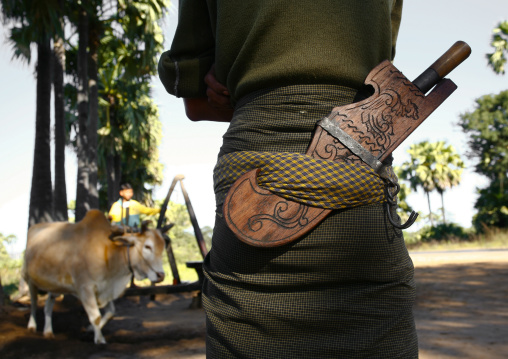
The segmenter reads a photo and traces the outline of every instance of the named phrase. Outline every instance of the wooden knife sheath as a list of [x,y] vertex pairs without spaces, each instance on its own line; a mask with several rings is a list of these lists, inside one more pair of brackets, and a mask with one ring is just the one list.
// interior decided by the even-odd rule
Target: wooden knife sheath
[[[442,78],[469,56],[471,50],[466,43],[459,41],[412,83],[389,61],[382,62],[371,71],[364,82],[370,87],[372,95],[361,101],[347,105],[333,108],[329,116],[319,121],[306,154],[314,158],[335,161],[345,161],[362,162],[357,151],[370,153],[374,163],[368,163],[378,171],[381,162],[393,152],[457,87],[451,80]],[[246,173],[237,179],[230,189],[224,202],[223,211],[228,226],[241,241],[259,247],[271,247],[283,245],[297,239],[312,229],[332,211],[287,200],[259,187],[257,183],[258,168]],[[435,85],[429,95],[424,94]],[[344,137],[337,137],[340,132]]]

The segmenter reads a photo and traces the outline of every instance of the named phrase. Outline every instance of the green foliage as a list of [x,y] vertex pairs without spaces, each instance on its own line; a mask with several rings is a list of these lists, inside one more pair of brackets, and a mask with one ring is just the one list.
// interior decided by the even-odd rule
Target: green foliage
[[504,91],[496,95],[486,95],[476,100],[474,111],[461,114],[459,124],[469,137],[468,143],[470,150],[467,156],[478,161],[474,168],[476,173],[486,176],[491,181],[487,187],[479,190],[479,196],[474,206],[478,211],[473,220],[475,228],[480,231],[485,225],[503,228],[508,227],[508,217],[505,212],[508,198],[506,179],[508,172],[508,91]]
[[1,284],[3,287],[4,293],[8,296],[14,294],[17,290],[19,282],[20,274],[22,263],[22,259],[12,259],[8,253],[5,246],[6,245],[14,242],[18,239],[13,235],[4,236],[1,232],[0,235],[0,272]]
[[433,229],[429,227],[424,228],[416,232],[405,232],[404,235],[406,246],[411,250],[449,250],[469,248],[508,248],[508,231],[505,229],[501,229],[493,227],[487,228],[486,226],[483,233],[477,233],[472,229],[462,229],[455,225],[451,228],[444,228],[433,233]]
[[475,167],[476,172],[486,176],[493,180],[501,175],[505,179],[508,168],[508,91],[503,91],[496,95],[486,95],[476,100],[474,111],[461,114],[459,124],[463,130],[469,137],[468,144],[470,148],[468,156],[478,161]]
[[452,223],[446,224],[439,224],[435,226],[427,226],[421,229],[416,235],[416,239],[421,242],[438,241],[445,241],[456,240],[458,239],[463,240],[468,238],[468,233],[460,226],[456,224]]
[[107,209],[108,174],[115,170],[107,161],[109,156],[120,162],[122,182],[130,182],[139,200],[149,205],[151,198],[151,191],[145,187],[145,183],[152,185],[162,183],[162,165],[159,161],[158,147],[162,137],[162,130],[157,106],[151,98],[150,85],[151,77],[156,74],[158,57],[163,48],[162,30],[159,24],[169,3],[165,0],[141,0],[137,1],[118,1],[118,12],[103,21],[104,32],[98,50],[99,62],[99,89],[100,99],[98,141],[98,158],[101,208]]
[[59,19],[62,15],[59,8],[58,0],[48,0],[44,1],[32,0],[1,0],[2,21],[9,29],[9,41],[13,50],[13,58],[25,60],[30,64],[31,58],[30,44],[37,43],[43,41],[54,34],[62,34],[63,32]]
[[[403,182],[399,180],[400,189],[397,195],[397,213],[401,219],[401,224],[407,221],[413,209],[407,201],[407,198],[411,192],[411,188]],[[400,166],[394,166],[393,169],[397,177],[401,178],[402,174],[402,170]],[[420,220],[419,216],[416,221]]]
[[482,233],[488,228],[494,227],[501,228],[508,228],[508,210],[507,206],[508,202],[508,193],[504,188],[501,192],[501,187],[497,180],[491,182],[489,186],[483,189],[479,189],[478,192],[479,196],[475,204],[475,208],[479,211],[473,216],[473,224],[477,232]]
[[[162,138],[162,126],[159,119],[158,109],[151,97],[150,83],[157,71],[158,58],[163,49],[163,32],[160,26],[166,11],[170,4],[168,0],[124,0],[116,2],[97,1],[87,9],[91,19],[91,32],[98,36],[97,53],[99,102],[98,141],[97,153],[100,209],[109,210],[108,197],[108,174],[115,173],[116,181],[129,182],[133,186],[136,198],[146,205],[151,205],[151,186],[162,183],[162,165],[159,161],[158,147]],[[77,96],[78,77],[77,70],[77,47],[74,33],[66,42],[66,72],[71,82],[65,85],[66,119],[68,133],[76,135],[78,131]],[[78,19],[76,8],[68,9],[67,18],[69,23],[76,26]],[[76,136],[67,140],[77,150]],[[113,183],[113,193],[117,194],[117,183]]]
[[495,73],[500,74],[504,74],[505,72],[506,57],[506,53],[508,50],[508,21],[504,21],[499,23],[497,27],[493,29],[493,32],[490,45],[494,48],[494,52],[486,55],[488,60],[488,65],[493,69]]

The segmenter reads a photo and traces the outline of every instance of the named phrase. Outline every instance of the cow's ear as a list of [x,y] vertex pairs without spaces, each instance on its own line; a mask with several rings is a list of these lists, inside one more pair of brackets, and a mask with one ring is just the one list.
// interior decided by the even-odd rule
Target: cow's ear
[[126,235],[121,235],[119,236],[110,236],[110,239],[115,245],[120,246],[133,246],[135,243],[135,237]]

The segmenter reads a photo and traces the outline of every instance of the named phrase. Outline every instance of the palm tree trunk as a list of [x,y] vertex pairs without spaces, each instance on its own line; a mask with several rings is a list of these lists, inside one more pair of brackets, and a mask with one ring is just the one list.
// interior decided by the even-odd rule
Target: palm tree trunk
[[118,200],[121,177],[121,156],[118,154],[109,154],[107,157],[107,170],[108,178],[107,176],[108,192],[108,208],[111,208],[112,204],[117,200]]
[[443,219],[443,223],[446,224],[445,210],[444,203],[444,191],[439,191],[441,197],[442,211]]
[[56,36],[54,41],[53,50],[53,77],[54,99],[55,133],[55,162],[54,166],[55,170],[54,199],[53,209],[54,211],[54,217],[56,221],[68,221],[66,188],[65,167],[65,144],[66,140],[65,125],[64,94],[64,87],[65,49],[62,37]]
[[50,40],[48,36],[41,36],[37,44],[38,58],[36,68],[37,83],[36,88],[36,124],[34,154],[33,171],[30,197],[28,226],[30,226],[36,223],[52,221],[52,189],[51,166],[50,131],[51,83],[51,53]]
[[1,310],[4,305],[5,300],[5,296],[2,284],[1,277],[1,273],[0,276],[0,308]]
[[426,192],[427,196],[429,212],[429,216],[432,228],[433,226],[434,228],[433,217],[433,216],[431,208],[430,197],[430,193],[428,192]]
[[88,200],[89,182],[88,151],[88,134],[87,130],[88,124],[89,101],[88,92],[88,56],[87,49],[89,42],[89,24],[88,15],[84,9],[80,9],[78,29],[79,37],[79,44],[77,64],[78,72],[78,125],[77,148],[78,169],[75,218],[76,222],[82,219],[90,208],[90,205]]
[[95,22],[95,26],[91,26],[89,47],[90,51],[89,58],[89,78],[90,100],[90,112],[88,134],[88,150],[89,178],[89,202],[90,208],[99,208],[99,198],[97,185],[98,181],[97,145],[98,111],[98,53],[97,53],[99,41],[97,25]]
[[[112,142],[108,152],[106,165],[107,169],[107,177],[108,199],[108,209],[111,208],[112,204],[118,199],[119,195],[119,190],[121,179],[121,155],[117,153]],[[108,110],[109,112],[110,125],[115,128],[118,126],[117,119],[117,111],[115,99],[111,97],[109,99],[110,106]]]

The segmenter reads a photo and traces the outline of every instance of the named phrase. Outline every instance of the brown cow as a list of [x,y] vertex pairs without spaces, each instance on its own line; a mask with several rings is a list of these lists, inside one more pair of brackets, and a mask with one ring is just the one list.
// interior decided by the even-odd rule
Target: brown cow
[[[120,227],[112,226],[101,211],[90,209],[82,221],[75,224],[66,222],[42,223],[30,227],[27,238],[27,245],[22,273],[30,289],[31,303],[31,314],[28,325],[29,330],[36,330],[35,315],[38,289],[49,292],[44,311],[45,316],[44,337],[53,337],[51,316],[56,294],[72,294],[80,299],[93,328],[95,343],[105,343],[101,329],[114,314],[115,309],[112,301],[122,295],[133,274],[138,281],[147,278],[154,282],[160,282],[165,278],[161,259],[165,248],[165,241],[158,230],[150,230],[143,226],[140,233],[124,233]],[[102,317],[99,308],[105,308],[104,313]]]

